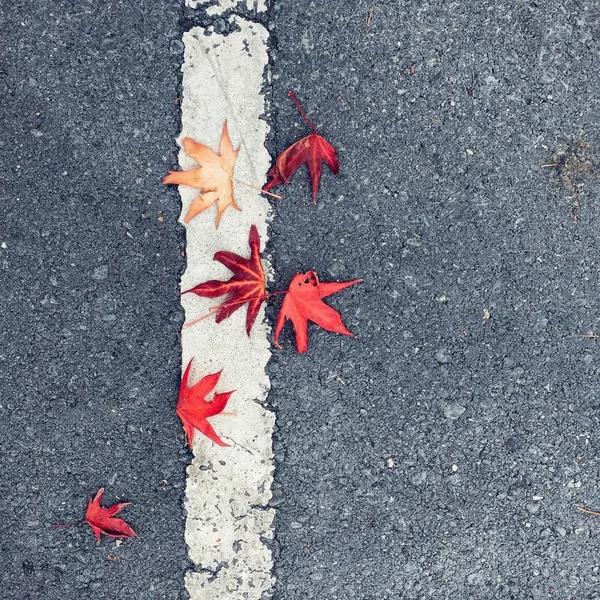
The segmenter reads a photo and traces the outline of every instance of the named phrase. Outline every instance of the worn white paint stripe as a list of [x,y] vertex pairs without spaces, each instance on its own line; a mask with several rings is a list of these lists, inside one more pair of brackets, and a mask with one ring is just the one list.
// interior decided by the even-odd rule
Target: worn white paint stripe
[[[249,338],[245,331],[246,307],[218,325],[210,318],[182,331],[183,368],[194,357],[190,382],[195,384],[203,375],[224,369],[216,391],[238,390],[232,395],[226,410],[235,414],[216,416],[210,419],[216,431],[232,447],[220,448],[198,432],[194,444],[194,458],[188,470],[186,506],[187,512],[186,538],[191,559],[198,567],[185,578],[192,600],[259,600],[272,586],[272,561],[270,551],[260,539],[272,537],[273,510],[266,507],[270,498],[273,466],[272,443],[274,415],[262,406],[270,384],[264,369],[270,357],[269,329],[261,311]],[[258,117],[264,112],[263,77],[267,61],[267,31],[258,24],[233,16],[241,29],[227,36],[205,35],[203,28],[195,28],[184,34],[185,53],[183,66],[182,137],[189,136],[218,150],[223,123],[227,119],[233,146],[241,148],[235,170],[235,178],[262,186],[270,160],[264,145],[268,125]],[[217,250],[229,250],[245,256],[249,256],[248,235],[251,224],[257,226],[264,246],[267,236],[269,204],[259,193],[242,185],[235,184],[235,198],[242,212],[228,208],[223,216],[219,230],[215,230],[216,207],[212,207],[187,224],[187,269],[181,280],[182,291],[209,279],[228,279],[232,273],[211,258]],[[181,296],[187,322],[205,314],[216,301],[189,295]],[[196,190],[180,185],[183,206],[182,217],[197,194]],[[195,162],[180,151],[180,166],[185,169],[194,168]]]
[[226,11],[234,9],[244,8],[249,11],[253,11],[257,13],[263,13],[267,11],[266,0],[218,0],[217,4],[212,4],[204,0],[186,0],[186,5],[192,8],[208,5],[206,11],[210,16],[222,14]]

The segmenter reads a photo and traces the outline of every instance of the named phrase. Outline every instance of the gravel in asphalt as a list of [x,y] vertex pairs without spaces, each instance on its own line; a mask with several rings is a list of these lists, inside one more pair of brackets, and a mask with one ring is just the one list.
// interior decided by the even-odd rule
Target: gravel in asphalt
[[[600,590],[598,555],[599,519],[576,512],[576,504],[598,507],[598,342],[581,334],[600,333],[598,305],[598,96],[599,69],[597,61],[598,6],[590,3],[474,2],[332,2],[275,3],[270,24],[273,36],[272,153],[277,153],[309,131],[286,94],[293,89],[322,135],[339,149],[341,172],[336,180],[325,170],[317,206],[311,205],[308,178],[303,172],[278,189],[286,198],[277,204],[270,245],[276,274],[275,290],[284,288],[295,272],[315,268],[324,281],[364,278],[364,282],[328,299],[359,339],[351,339],[311,327],[309,353],[296,356],[290,328],[270,365],[271,401],[277,412],[276,468],[276,600],[438,598],[596,598]],[[585,184],[573,198],[576,183]]]
[[[276,204],[269,249],[275,271],[274,290],[284,289],[295,272],[314,268],[324,281],[363,278],[364,282],[329,298],[357,340],[310,328],[309,353],[297,356],[290,327],[269,366],[272,389],[268,400],[277,413],[275,485],[275,600],[465,598],[597,598],[600,588],[597,545],[600,520],[576,511],[576,504],[597,508],[598,342],[598,153],[598,8],[594,3],[470,2],[299,2],[273,4],[269,24],[272,33],[271,154],[309,133],[286,94],[292,88],[322,135],[339,149],[341,172],[337,180],[325,171],[317,205],[312,206],[307,175],[299,171]],[[179,5],[165,2],[131,3],[18,2],[3,7],[0,88],[2,94],[0,264],[3,319],[0,331],[1,589],[7,600],[182,598],[187,567],[182,504],[188,454],[173,406],[180,375],[178,280],[184,264],[177,191],[163,188],[160,177],[176,163],[174,140],[180,129],[177,95],[182,50]],[[97,546],[88,527],[56,530],[49,523],[81,519],[89,496],[105,485],[107,502],[133,501],[123,514],[141,537],[118,545],[107,539]]]
[[[20,600],[95,598],[99,600],[180,599],[187,562],[182,505],[188,452],[183,449],[183,432],[174,410],[180,374],[179,331],[183,317],[178,298],[184,238],[177,221],[180,205],[176,189],[165,189],[160,179],[174,163],[180,116],[176,101],[181,55],[178,4],[170,2],[114,3],[52,1],[3,3],[0,81],[2,128],[0,136],[2,218],[0,222],[0,258],[2,313],[0,338],[0,448],[3,469],[0,496],[0,586],[2,598]],[[49,524],[83,519],[87,498],[104,485],[106,504],[126,500],[135,503],[121,513],[140,536],[117,545],[106,537],[98,546],[89,527],[54,529]]]

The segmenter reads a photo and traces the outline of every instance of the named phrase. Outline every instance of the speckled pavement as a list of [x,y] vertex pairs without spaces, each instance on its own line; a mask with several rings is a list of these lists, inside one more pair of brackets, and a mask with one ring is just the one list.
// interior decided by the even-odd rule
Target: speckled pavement
[[[265,80],[268,151],[274,156],[309,131],[286,94],[292,88],[318,129],[340,152],[341,175],[324,174],[317,206],[312,206],[306,173],[298,172],[275,203],[266,254],[272,260],[275,290],[285,289],[293,273],[313,268],[327,281],[362,277],[365,282],[329,299],[357,339],[338,336],[311,326],[309,353],[298,356],[288,327],[267,368],[271,389],[266,403],[276,414],[273,497],[275,540],[265,540],[274,557],[274,600],[519,599],[599,599],[598,518],[577,512],[576,505],[599,509],[597,484],[599,286],[598,281],[598,40],[600,9],[595,3],[467,2],[275,2],[263,18],[245,1],[219,15],[169,2],[115,4],[21,1],[2,7],[0,175],[0,264],[3,317],[0,333],[0,448],[3,470],[0,498],[0,589],[7,600],[186,598],[185,575],[195,571],[185,541],[185,472],[192,459],[174,410],[181,371],[179,280],[185,266],[180,196],[160,180],[177,162],[183,32],[200,25],[226,37],[236,15],[269,27],[271,76]],[[141,538],[97,545],[89,528],[52,529],[50,523],[81,519],[88,496],[106,486],[106,502],[133,501],[124,514]],[[267,307],[267,323],[275,322],[278,299]]]

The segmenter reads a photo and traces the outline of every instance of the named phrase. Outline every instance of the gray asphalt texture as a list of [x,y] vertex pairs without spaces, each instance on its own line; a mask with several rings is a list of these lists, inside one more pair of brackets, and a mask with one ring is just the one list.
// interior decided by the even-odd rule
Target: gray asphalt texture
[[[175,411],[180,374],[179,332],[183,317],[178,300],[178,279],[183,266],[184,231],[177,224],[180,208],[177,190],[164,187],[160,179],[176,161],[175,139],[181,126],[177,98],[181,52],[178,3],[163,1],[118,3],[53,1],[1,3],[0,83],[2,126],[0,137],[2,217],[0,221],[0,256],[2,323],[0,330],[0,448],[2,471],[0,490],[0,597],[18,600],[72,600],[176,599],[184,597],[183,578],[188,565],[184,538],[183,498],[186,466],[190,458]],[[118,546],[107,537],[98,546],[88,525],[58,530],[49,525],[83,519],[87,499],[104,485],[106,507],[116,501],[134,502],[121,513],[140,536]]]
[[[598,3],[471,2],[437,3],[311,2],[275,3],[270,12],[273,82],[269,87],[273,155],[309,132],[286,94],[292,88],[321,132],[340,152],[341,176],[324,175],[317,207],[311,205],[307,175],[299,171],[276,204],[269,249],[276,271],[275,290],[285,289],[294,272],[314,268],[325,281],[362,277],[365,281],[328,299],[359,338],[351,339],[310,327],[309,353],[296,356],[289,325],[269,367],[276,415],[276,599],[600,599],[599,518],[577,512],[576,504],[597,508],[598,340],[583,335],[600,333],[597,273],[599,224],[598,43],[600,16]],[[174,408],[180,375],[178,279],[184,264],[177,192],[159,181],[175,163],[181,28],[207,21],[173,3],[58,2],[6,2],[1,9],[0,90],[2,95],[0,260],[2,312],[0,335],[0,448],[3,470],[0,492],[0,587],[2,599],[185,599],[184,470],[190,458]],[[141,537],[117,545],[106,537],[99,546],[87,526],[55,530],[50,523],[82,519],[87,499],[105,485],[105,502],[134,501],[122,514]],[[273,320],[279,300],[268,309]]]
[[276,153],[309,132],[286,93],[293,90],[320,131],[340,151],[340,177],[324,174],[317,206],[312,206],[307,174],[300,171],[289,185],[274,189],[286,197],[276,204],[270,247],[276,273],[275,290],[285,289],[294,272],[315,268],[324,281],[363,277],[365,282],[329,298],[358,340],[311,328],[308,354],[296,356],[290,327],[270,364],[271,402],[277,412],[276,470],[276,600],[334,599],[600,599],[599,518],[577,512],[576,505],[600,508],[598,445],[598,341],[581,334],[600,333],[598,131],[600,67],[597,60],[600,8],[597,2],[387,2],[335,0],[325,3],[301,1],[276,3],[271,13],[273,75],[270,150]]

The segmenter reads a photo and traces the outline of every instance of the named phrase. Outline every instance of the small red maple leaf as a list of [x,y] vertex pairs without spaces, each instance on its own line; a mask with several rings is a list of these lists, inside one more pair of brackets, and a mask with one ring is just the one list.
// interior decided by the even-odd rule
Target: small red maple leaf
[[250,258],[244,258],[232,252],[226,251],[216,252],[213,259],[221,263],[235,274],[227,281],[209,280],[181,293],[193,293],[202,297],[213,298],[226,295],[225,301],[212,309],[216,314],[216,322],[219,323],[228,317],[244,304],[248,303],[246,322],[246,331],[249,336],[262,303],[266,298],[266,282],[260,256],[260,240],[257,228],[253,225],[250,230],[248,243],[251,251]]
[[90,526],[94,532],[95,537],[100,541],[101,533],[113,538],[125,538],[136,537],[136,534],[128,523],[122,519],[114,516],[127,506],[133,503],[127,502],[114,504],[108,508],[102,507],[100,502],[105,490],[101,487],[94,498],[89,500],[85,516],[85,520]]
[[313,133],[294,143],[279,155],[274,166],[268,171],[268,176],[273,178],[263,188],[263,192],[267,192],[272,188],[283,183],[289,183],[292,176],[302,164],[306,164],[311,179],[313,195],[313,203],[316,203],[323,167],[323,161],[335,176],[339,171],[339,162],[337,156],[337,150],[318,133],[315,127],[305,114],[294,94],[290,90],[289,94],[303,118]]
[[192,446],[195,428],[219,446],[225,447],[230,446],[221,440],[207,419],[220,413],[224,410],[233,391],[215,394],[212,401],[205,400],[206,396],[215,388],[221,375],[222,371],[205,376],[197,383],[188,388],[189,375],[193,359],[189,363],[182,378],[176,412],[183,424],[188,446]]
[[274,342],[277,347],[281,347],[278,343],[278,338],[287,319],[291,320],[295,330],[297,349],[298,353],[305,353],[308,347],[308,321],[312,321],[326,330],[350,336],[355,337],[344,325],[338,312],[323,302],[323,298],[362,281],[362,279],[357,279],[345,282],[320,282],[317,275],[314,271],[309,271],[303,274],[297,273],[291,281],[288,292],[285,296],[277,319]]
[[113,538],[126,538],[137,537],[137,535],[128,523],[122,519],[114,516],[124,508],[133,503],[127,502],[114,504],[107,508],[100,505],[101,500],[104,493],[104,488],[100,488],[96,495],[88,501],[85,516],[83,520],[72,523],[60,524],[53,524],[54,527],[68,527],[88,523],[92,529],[97,540],[100,542],[101,533]]

